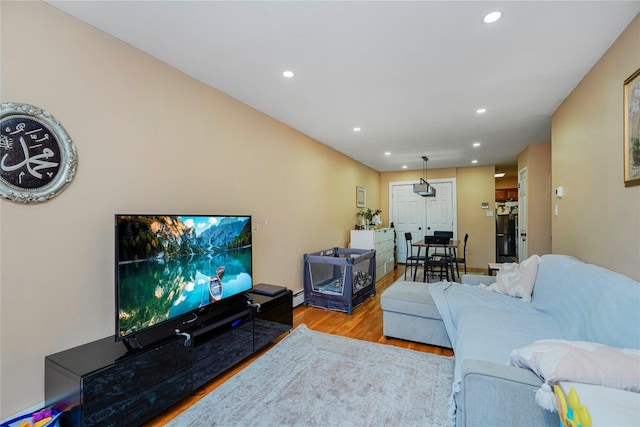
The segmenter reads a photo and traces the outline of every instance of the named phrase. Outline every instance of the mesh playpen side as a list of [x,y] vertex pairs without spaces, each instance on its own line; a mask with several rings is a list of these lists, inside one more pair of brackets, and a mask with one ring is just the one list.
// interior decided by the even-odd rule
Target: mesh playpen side
[[336,248],[330,249],[304,255],[304,306],[308,305],[340,311],[344,311],[351,315],[353,308],[361,304],[370,297],[375,295],[376,271],[375,250]]

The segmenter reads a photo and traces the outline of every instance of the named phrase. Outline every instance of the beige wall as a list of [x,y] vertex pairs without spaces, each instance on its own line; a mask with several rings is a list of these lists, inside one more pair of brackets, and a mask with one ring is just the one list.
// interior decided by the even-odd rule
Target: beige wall
[[623,81],[640,67],[640,15],[638,15],[552,116],[552,187],[564,186],[565,196],[561,199],[553,197],[553,204],[558,205],[559,215],[552,217],[553,252],[573,255],[585,261],[595,263],[640,280],[640,186],[623,187]]
[[[469,234],[467,253],[467,267],[486,269],[488,262],[495,262],[495,218],[486,216],[487,209],[481,209],[481,202],[488,202],[492,211],[495,198],[494,166],[481,167],[433,169],[427,171],[427,179],[456,178],[457,206],[457,234],[459,241],[463,239],[465,232]],[[389,211],[389,183],[418,180],[423,176],[421,171],[405,171],[401,172],[385,172],[380,175],[380,198],[383,210]],[[389,215],[387,211],[384,217],[388,222]]]
[[504,177],[502,178],[496,178],[495,181],[495,186],[496,190],[501,189],[506,189],[517,188],[518,186],[518,178],[516,177]]
[[[494,211],[495,191],[494,165],[457,169],[457,180],[458,222],[459,236],[461,240],[465,233],[469,234],[467,253],[467,262],[469,267],[486,269],[489,262],[495,262],[495,216],[487,217],[487,211]],[[488,210],[481,207],[483,202],[488,202],[490,207]]]
[[518,155],[518,171],[527,168],[527,187],[526,191],[527,199],[527,238],[526,242],[528,257],[534,254],[541,255],[551,253],[551,194],[550,190],[551,182],[551,143],[531,145]]
[[65,191],[49,202],[28,206],[1,200],[0,317],[1,361],[0,420],[44,401],[44,355],[114,334],[114,270],[113,217],[114,213],[158,213],[253,214],[255,223],[267,220],[254,234],[254,279],[302,289],[302,254],[348,243],[349,230],[355,222],[355,186],[365,186],[368,206],[379,206],[379,173],[364,166],[115,39],[40,2],[1,2],[2,67],[1,72],[2,102],[30,103],[44,108],[60,120],[78,148],[79,166],[75,179]]

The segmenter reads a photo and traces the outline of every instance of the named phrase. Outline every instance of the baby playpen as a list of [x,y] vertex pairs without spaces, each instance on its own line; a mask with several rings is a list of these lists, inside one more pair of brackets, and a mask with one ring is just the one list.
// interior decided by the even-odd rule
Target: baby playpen
[[367,299],[375,294],[376,271],[375,250],[334,248],[304,255],[304,305],[324,308],[352,313],[353,308],[361,304]]

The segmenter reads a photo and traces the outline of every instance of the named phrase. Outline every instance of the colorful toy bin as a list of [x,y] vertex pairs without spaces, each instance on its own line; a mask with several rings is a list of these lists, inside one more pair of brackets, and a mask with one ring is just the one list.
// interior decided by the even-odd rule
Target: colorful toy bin
[[59,427],[59,419],[62,413],[54,410],[43,410],[30,414],[24,415],[11,419],[4,423],[0,424],[0,427]]
[[353,309],[375,294],[376,272],[375,250],[334,248],[304,255],[304,305],[317,307],[346,312],[350,315]]

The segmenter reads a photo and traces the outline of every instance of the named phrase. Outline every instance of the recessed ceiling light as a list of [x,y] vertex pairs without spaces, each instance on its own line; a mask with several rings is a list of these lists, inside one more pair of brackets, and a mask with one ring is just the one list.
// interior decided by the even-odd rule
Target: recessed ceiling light
[[479,142],[474,142],[473,145],[473,147],[478,147],[482,144]]
[[407,165],[403,165],[402,168],[402,169],[406,169],[409,167]]
[[476,110],[476,112],[477,114],[481,114],[486,113],[487,109],[485,108],[480,108]]
[[475,160],[475,159],[470,162],[473,164],[477,164],[478,162],[478,160]]
[[294,72],[293,72],[289,70],[282,72],[282,75],[287,78],[292,78],[294,76]]
[[493,23],[499,20],[502,16],[502,12],[500,11],[494,11],[490,12],[484,16],[483,21],[485,23]]
[[359,127],[354,127],[353,130],[355,132],[360,132],[361,130],[361,128]]
[[496,178],[501,178],[505,176],[505,173],[503,172],[501,173],[495,173],[494,176]]
[[386,156],[390,156],[391,154],[391,152],[385,152],[384,155]]

